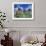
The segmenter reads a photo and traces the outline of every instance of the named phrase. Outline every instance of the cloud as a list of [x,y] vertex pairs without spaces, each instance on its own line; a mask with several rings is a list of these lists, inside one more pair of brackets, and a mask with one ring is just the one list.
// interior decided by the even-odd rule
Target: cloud
[[26,10],[31,9],[32,9],[32,6],[28,6],[26,9]]

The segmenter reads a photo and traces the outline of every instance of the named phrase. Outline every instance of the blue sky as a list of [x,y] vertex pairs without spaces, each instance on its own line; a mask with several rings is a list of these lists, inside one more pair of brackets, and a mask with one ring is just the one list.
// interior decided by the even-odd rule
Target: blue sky
[[29,6],[32,10],[32,4],[16,4],[15,3],[14,8],[21,7],[24,9],[28,8]]

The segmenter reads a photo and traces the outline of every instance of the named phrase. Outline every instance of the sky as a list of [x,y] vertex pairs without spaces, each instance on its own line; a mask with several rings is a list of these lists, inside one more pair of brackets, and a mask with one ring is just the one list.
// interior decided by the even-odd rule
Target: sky
[[16,4],[15,3],[14,8],[18,8],[22,7],[23,9],[30,8],[32,9],[32,4]]

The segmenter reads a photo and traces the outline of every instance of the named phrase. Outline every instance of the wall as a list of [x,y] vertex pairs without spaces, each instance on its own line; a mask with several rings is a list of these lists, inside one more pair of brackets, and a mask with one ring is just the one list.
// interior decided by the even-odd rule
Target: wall
[[[31,31],[38,31],[38,32],[43,31],[45,31],[44,33],[46,33],[46,4],[45,6],[46,2],[46,0],[33,0],[34,4],[34,20],[30,21],[32,20],[27,21],[23,20],[21,21],[17,20],[16,22],[16,20],[12,20],[12,2],[21,1],[25,1],[30,2],[32,0],[0,0],[0,10],[1,10],[6,13],[6,15],[8,20],[9,21],[5,22],[5,26],[6,28],[9,27],[7,28],[12,30],[10,31],[20,31],[20,38],[23,34],[27,34],[28,32],[31,33]],[[17,32],[16,35],[17,37],[18,38]],[[20,44],[15,44],[18,46]],[[1,29],[0,28],[0,30],[1,30]],[[36,33],[37,33],[37,32],[36,32]],[[17,39],[17,40],[18,40],[18,39]]]
[[46,5],[46,0],[32,0],[34,3],[34,20],[30,21],[32,20],[26,21],[22,20],[24,21],[21,21],[17,20],[19,21],[12,20],[12,2],[16,2],[20,1],[24,2],[22,1],[31,2],[31,0],[0,0],[0,10],[3,10],[1,11],[6,12],[6,15],[8,20],[5,25],[7,27],[46,27],[46,20],[45,22],[46,18],[46,7],[45,3]]

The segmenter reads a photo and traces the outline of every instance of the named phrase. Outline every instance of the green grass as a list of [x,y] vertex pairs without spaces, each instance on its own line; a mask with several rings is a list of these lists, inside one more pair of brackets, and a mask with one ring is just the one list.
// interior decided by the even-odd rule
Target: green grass
[[17,15],[13,15],[17,18],[32,18],[32,13],[30,12],[23,12],[25,13],[21,13]]

